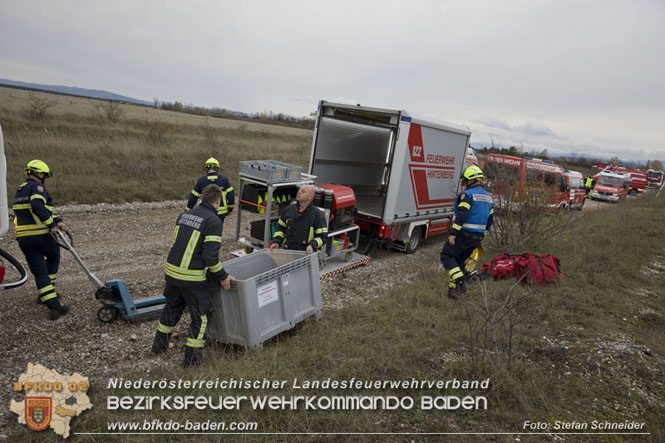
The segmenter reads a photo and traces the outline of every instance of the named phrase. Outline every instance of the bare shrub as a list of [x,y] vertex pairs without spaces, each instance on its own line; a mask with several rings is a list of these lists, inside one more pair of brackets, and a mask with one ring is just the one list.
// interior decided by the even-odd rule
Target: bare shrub
[[97,102],[94,106],[96,119],[97,118],[100,122],[107,121],[113,124],[119,123],[125,112],[125,111],[121,106],[121,102],[115,101],[108,101],[101,104]]
[[572,217],[572,213],[566,209],[566,205],[558,203],[556,197],[559,192],[565,191],[565,185],[561,183],[543,183],[540,179],[530,180],[520,183],[513,171],[498,168],[488,174],[487,190],[492,193],[494,201],[494,223],[489,232],[489,237],[496,247],[508,251],[520,251],[536,248],[565,230]]
[[519,343],[516,331],[519,318],[518,308],[530,295],[528,288],[521,287],[519,280],[511,286],[503,289],[494,287],[494,293],[487,289],[487,281],[480,281],[479,286],[481,290],[479,294],[474,291],[460,298],[460,302],[464,311],[468,331],[470,359],[473,365],[474,371],[484,371],[489,363],[496,368],[506,367],[510,371],[515,352],[518,348]]
[[104,106],[104,111],[107,118],[111,123],[118,123],[124,114],[124,110],[121,106],[121,102],[115,101],[107,101]]
[[45,121],[48,115],[48,110],[52,107],[57,104],[57,100],[50,100],[44,97],[32,94],[30,94],[28,101],[28,106],[25,111],[26,117],[31,121],[37,122],[41,122]]

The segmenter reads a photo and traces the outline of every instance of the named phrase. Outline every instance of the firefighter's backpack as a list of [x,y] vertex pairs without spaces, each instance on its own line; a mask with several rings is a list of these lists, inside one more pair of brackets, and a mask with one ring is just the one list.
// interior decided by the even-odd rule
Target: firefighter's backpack
[[484,264],[481,269],[481,275],[487,278],[492,278],[498,280],[516,276],[523,285],[534,284],[544,284],[553,283],[566,276],[560,269],[560,259],[556,256],[548,254],[535,254],[529,253],[518,255],[512,255],[507,253],[496,256],[489,262]]
[[565,278],[565,274],[560,269],[560,260],[557,256],[546,254],[537,255],[529,253],[521,255],[518,261],[516,270],[517,276],[520,280],[521,284],[526,285],[534,284],[539,285],[553,283],[557,281],[561,278]]
[[493,277],[496,280],[505,279],[517,275],[517,263],[521,255],[513,255],[505,253],[495,257],[489,262],[484,264],[481,269],[481,275],[487,278]]

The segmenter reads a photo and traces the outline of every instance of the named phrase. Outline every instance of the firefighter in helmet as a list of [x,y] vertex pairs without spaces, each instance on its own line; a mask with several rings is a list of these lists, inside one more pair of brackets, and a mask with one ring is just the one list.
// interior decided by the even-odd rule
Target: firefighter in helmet
[[202,202],[193,210],[184,212],[177,218],[173,243],[169,251],[165,271],[166,283],[164,293],[166,304],[161,314],[151,352],[158,354],[167,351],[171,336],[185,309],[188,308],[191,320],[184,353],[184,366],[199,365],[202,360],[202,351],[206,341],[206,330],[208,322],[208,316],[213,310],[211,289],[207,282],[207,274],[226,290],[229,290],[232,278],[224,269],[219,257],[219,250],[221,243],[222,224],[216,215],[223,196],[222,190],[216,184],[210,184],[203,189],[201,195]]
[[13,205],[15,227],[18,244],[24,254],[30,270],[34,277],[37,288],[38,301],[50,309],[50,320],[56,320],[69,311],[68,307],[62,304],[60,296],[55,290],[55,286],[60,260],[59,246],[51,235],[58,228],[64,231],[69,230],[60,217],[53,217],[53,203],[45,187],[45,179],[52,176],[51,170],[45,162],[37,159],[29,161],[24,170],[27,178],[18,188],[15,194]]
[[210,184],[215,184],[221,188],[222,192],[222,198],[220,206],[217,209],[217,214],[223,224],[225,219],[233,210],[235,201],[234,190],[226,176],[219,174],[220,164],[216,158],[212,157],[205,161],[204,168],[207,174],[198,179],[189,196],[188,202],[185,210],[188,211],[194,208],[204,188]]
[[477,166],[473,165],[464,170],[462,183],[465,187],[464,191],[456,197],[454,219],[447,240],[444,244],[440,257],[449,277],[449,289],[448,296],[454,298],[466,292],[465,271],[465,261],[481,243],[486,231],[490,228],[493,221],[493,204],[491,195],[481,186],[484,176],[482,170]]

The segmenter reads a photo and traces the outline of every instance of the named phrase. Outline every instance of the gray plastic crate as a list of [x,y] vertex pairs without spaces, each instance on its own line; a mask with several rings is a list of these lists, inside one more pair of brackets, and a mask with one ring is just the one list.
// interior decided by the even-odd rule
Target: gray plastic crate
[[299,323],[309,317],[322,318],[322,309],[320,279],[318,268],[318,255],[298,251],[278,250],[259,250],[251,254],[224,262],[223,267],[237,280],[232,282],[231,291],[226,291],[220,287],[213,291],[213,299],[214,311],[210,317],[207,334],[210,340],[239,345],[251,350],[261,346],[263,342],[286,330],[293,328]]
[[240,161],[240,173],[246,176],[262,180],[268,183],[273,183],[294,180],[300,180],[302,167],[273,160],[255,160],[251,161]]
[[286,175],[288,180],[300,180],[301,176],[302,168],[303,167],[295,165],[282,162],[275,160],[264,160],[263,162],[275,165],[275,166],[282,167],[286,168]]

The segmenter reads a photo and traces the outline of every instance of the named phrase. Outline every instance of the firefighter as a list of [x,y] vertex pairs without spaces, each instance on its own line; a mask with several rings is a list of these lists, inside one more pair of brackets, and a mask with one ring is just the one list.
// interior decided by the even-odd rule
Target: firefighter
[[206,171],[206,175],[198,179],[194,187],[189,196],[188,202],[185,211],[193,209],[201,195],[202,190],[209,184],[215,184],[222,189],[222,198],[221,203],[217,211],[218,216],[223,223],[227,215],[231,213],[234,208],[235,199],[234,190],[227,177],[219,174],[220,164],[217,159],[211,157],[205,162],[204,167]]
[[492,196],[480,185],[484,179],[483,171],[477,166],[473,165],[464,170],[462,182],[466,189],[456,197],[455,214],[452,226],[447,240],[444,244],[440,257],[449,277],[449,287],[448,296],[454,298],[466,292],[465,271],[465,261],[481,243],[487,230],[493,222],[493,209]]
[[69,230],[60,217],[53,217],[53,203],[45,187],[45,179],[52,176],[51,170],[45,162],[37,159],[29,161],[24,170],[27,177],[26,181],[19,186],[15,194],[13,205],[14,219],[18,244],[24,254],[30,270],[34,277],[37,288],[38,301],[50,309],[50,320],[56,320],[68,312],[69,308],[62,304],[60,296],[55,289],[55,285],[60,259],[59,247],[51,234],[58,228],[64,231]]
[[322,248],[326,241],[328,229],[323,213],[312,204],[315,194],[314,187],[305,184],[298,191],[296,197],[296,203],[287,207],[279,218],[276,230],[270,245],[270,249],[281,247],[288,249],[299,250],[311,253]]
[[185,349],[184,367],[200,364],[205,340],[208,317],[212,310],[211,290],[207,282],[206,269],[211,275],[224,289],[229,290],[232,277],[224,270],[218,256],[221,243],[222,224],[216,214],[223,197],[223,190],[213,183],[202,189],[200,206],[192,210],[183,212],[177,219],[174,235],[174,240],[168,254],[165,270],[166,285],[164,291],[166,303],[160,318],[151,351],[159,355],[167,349],[171,335],[185,308],[189,310],[191,321]]
[[588,194],[595,184],[595,182],[592,177],[593,176],[587,176],[586,180],[585,181],[585,188],[586,194]]

